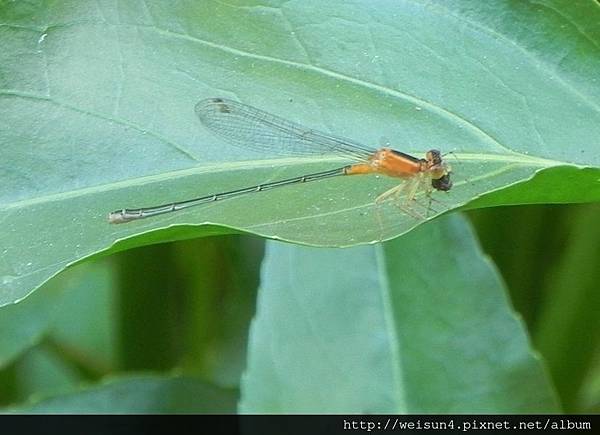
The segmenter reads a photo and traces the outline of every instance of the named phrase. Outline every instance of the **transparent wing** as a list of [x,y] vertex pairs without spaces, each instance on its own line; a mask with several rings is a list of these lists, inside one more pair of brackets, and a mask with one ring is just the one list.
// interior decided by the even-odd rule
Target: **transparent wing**
[[356,161],[365,161],[373,154],[374,150],[352,141],[307,128],[277,116],[238,102],[220,98],[211,98],[199,101],[195,107],[196,113],[203,125],[216,135],[237,146],[271,154],[303,156],[331,154],[341,155]]

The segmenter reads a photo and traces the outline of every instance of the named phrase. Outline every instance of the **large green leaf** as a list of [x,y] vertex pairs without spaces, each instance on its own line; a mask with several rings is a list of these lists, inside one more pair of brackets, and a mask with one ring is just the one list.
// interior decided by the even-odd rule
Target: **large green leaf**
[[[436,203],[430,217],[482,195],[530,178],[542,168],[559,175],[555,166],[570,165],[569,177],[549,176],[519,196],[488,196],[485,205],[550,201],[599,201],[600,80],[599,5],[593,1],[569,2],[565,0],[473,2],[468,0],[436,1],[302,1],[184,1],[173,3],[85,1],[59,2],[0,2],[0,214],[0,305],[17,301],[69,265],[100,252],[164,241],[239,230],[308,244],[346,246],[395,237],[420,223],[414,216],[401,213],[393,203],[376,207],[373,199],[398,181],[374,176],[347,177],[260,194],[117,227],[107,224],[106,213],[119,208],[152,205],[241,187],[339,165],[340,159],[281,158],[228,147],[204,130],[192,110],[197,100],[215,95],[235,98],[310,126],[337,133],[377,147],[382,137],[390,138],[394,147],[420,156],[430,147],[453,152],[455,188]],[[554,193],[561,184],[568,192]]]
[[535,413],[558,412],[556,397],[538,358],[532,351],[522,323],[511,309],[499,276],[477,246],[470,228],[457,216],[448,216],[435,223],[429,223],[397,240],[381,245],[350,248],[345,250],[319,249],[272,243],[268,244],[257,308],[257,316],[251,328],[248,368],[243,379],[240,411],[254,413]]

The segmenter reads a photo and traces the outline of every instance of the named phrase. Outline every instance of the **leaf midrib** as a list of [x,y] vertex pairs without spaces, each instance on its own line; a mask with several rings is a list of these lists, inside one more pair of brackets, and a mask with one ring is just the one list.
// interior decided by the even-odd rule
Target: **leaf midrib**
[[[277,158],[228,162],[218,162],[196,166],[189,168],[132,178],[125,180],[71,190],[66,192],[53,193],[16,201],[11,203],[3,204],[1,210],[17,209],[43,203],[70,199],[90,194],[101,193],[128,187],[137,186],[191,176],[198,175],[205,173],[211,174],[221,172],[227,172],[244,169],[269,168],[287,167],[311,163],[338,162],[348,162],[348,160],[340,157],[328,156],[312,157]],[[570,163],[516,154],[505,155],[480,153],[453,153],[458,160],[488,162],[503,162],[509,164],[542,168],[563,165],[578,166]],[[420,155],[417,151],[414,155]]]

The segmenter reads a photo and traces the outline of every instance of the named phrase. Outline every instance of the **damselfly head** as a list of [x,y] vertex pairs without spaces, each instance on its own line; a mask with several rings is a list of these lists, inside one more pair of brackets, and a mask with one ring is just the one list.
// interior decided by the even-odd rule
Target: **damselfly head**
[[450,178],[450,174],[452,173],[450,165],[443,161],[442,156],[439,150],[432,149],[426,153],[426,158],[429,168],[429,172],[431,175],[431,184],[434,189],[442,191],[449,191],[452,187],[453,184]]
[[426,153],[426,159],[429,163],[431,167],[439,165],[443,164],[442,163],[442,158],[441,153],[439,150],[433,149]]

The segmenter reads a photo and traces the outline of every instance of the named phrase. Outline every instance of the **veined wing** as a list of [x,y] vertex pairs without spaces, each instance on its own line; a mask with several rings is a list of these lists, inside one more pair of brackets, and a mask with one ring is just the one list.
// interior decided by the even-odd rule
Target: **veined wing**
[[216,135],[230,143],[237,146],[271,154],[283,155],[304,156],[333,154],[343,156],[356,161],[366,161],[373,154],[374,150],[355,142],[311,129],[245,104],[222,98],[210,98],[199,101],[195,107],[195,111],[203,125]]

